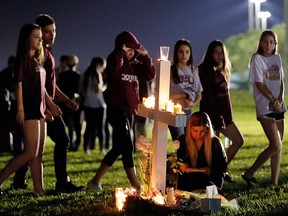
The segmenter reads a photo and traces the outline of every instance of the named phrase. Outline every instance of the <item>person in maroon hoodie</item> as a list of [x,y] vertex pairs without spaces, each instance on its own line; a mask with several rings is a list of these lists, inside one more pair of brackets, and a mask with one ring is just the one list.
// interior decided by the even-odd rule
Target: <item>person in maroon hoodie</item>
[[115,47],[111,54],[107,57],[107,66],[104,75],[104,79],[107,83],[107,88],[104,93],[104,97],[107,105],[107,119],[113,128],[112,139],[113,145],[111,150],[107,153],[94,177],[88,182],[87,187],[93,190],[102,190],[101,180],[104,175],[109,169],[120,155],[122,155],[122,160],[125,171],[132,187],[139,189],[140,185],[137,180],[133,158],[133,151],[134,147],[133,136],[133,118],[136,113],[137,115],[137,107],[140,102],[139,97],[139,81],[142,80],[151,81],[155,76],[155,68],[150,57],[149,56],[147,50],[142,46],[131,32],[125,31],[116,36]]

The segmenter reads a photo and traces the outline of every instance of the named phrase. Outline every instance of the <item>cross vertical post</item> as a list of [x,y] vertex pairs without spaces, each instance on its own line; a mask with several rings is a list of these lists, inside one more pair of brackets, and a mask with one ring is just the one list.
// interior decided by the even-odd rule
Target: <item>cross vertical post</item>
[[152,135],[152,170],[150,182],[150,188],[155,187],[159,189],[165,195],[166,179],[166,172],[167,154],[168,132],[168,124],[177,127],[184,127],[186,124],[186,118],[185,114],[181,114],[177,115],[165,111],[165,103],[169,102],[170,80],[170,70],[171,62],[168,60],[160,60],[158,64],[157,72],[156,76],[155,97],[155,109],[148,108],[139,103],[138,108],[138,114],[144,117],[149,118],[154,120]]
[[[159,112],[155,112],[154,116],[154,120],[152,140],[152,153],[153,151],[152,160],[152,168],[151,183],[151,187],[155,187],[161,190],[165,195],[166,179],[166,170],[167,152],[168,130],[168,126],[166,123],[159,121]],[[155,99],[155,110],[160,110],[165,108],[165,102],[169,101],[170,71],[170,65],[171,65],[170,61],[160,60],[159,64],[158,73],[156,76],[156,80]]]

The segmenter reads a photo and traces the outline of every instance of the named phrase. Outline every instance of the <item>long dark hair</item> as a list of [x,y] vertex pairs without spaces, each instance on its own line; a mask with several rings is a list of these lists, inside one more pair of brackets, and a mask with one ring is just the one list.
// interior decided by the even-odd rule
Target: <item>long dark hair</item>
[[222,49],[224,54],[224,56],[222,64],[222,69],[221,69],[224,74],[225,79],[228,86],[229,86],[230,82],[231,72],[231,63],[228,56],[228,52],[226,47],[224,43],[222,41],[218,40],[214,40],[209,44],[207,49],[205,53],[199,66],[200,67],[207,67],[212,66],[210,67],[215,67],[219,66],[217,62],[215,61],[213,56],[215,48],[219,45]]
[[[30,24],[25,24],[21,29],[19,35],[17,46],[16,55],[15,66],[16,72],[18,68],[19,69],[22,58],[30,55],[30,47],[29,38],[34,29],[39,29],[41,32],[41,27],[39,26],[40,25],[28,23]],[[40,50],[36,50],[33,57],[35,61],[38,65],[41,65],[44,57],[44,55],[43,46]]]
[[88,67],[84,73],[83,82],[83,92],[86,93],[88,86],[89,78],[96,79],[99,81],[99,78],[96,72],[96,67],[99,65],[104,65],[105,61],[103,58],[99,57],[94,57],[91,61],[90,65]]
[[171,68],[171,73],[173,81],[177,84],[181,82],[180,81],[177,68],[178,68],[178,62],[179,64],[178,55],[178,51],[181,45],[184,45],[189,47],[190,51],[190,56],[188,61],[187,62],[187,66],[190,66],[193,73],[194,66],[193,63],[193,57],[192,46],[189,40],[185,39],[181,39],[177,41],[174,47],[173,60]]
[[272,32],[274,31],[268,30],[264,30],[266,31],[263,31],[260,37],[259,44],[258,42],[258,47],[256,53],[262,55],[263,55],[263,50],[260,44],[261,44],[261,43],[266,36],[270,36],[273,37],[273,38],[275,42],[275,47],[272,52],[272,54],[275,54],[277,51],[277,46],[278,42],[276,33]]

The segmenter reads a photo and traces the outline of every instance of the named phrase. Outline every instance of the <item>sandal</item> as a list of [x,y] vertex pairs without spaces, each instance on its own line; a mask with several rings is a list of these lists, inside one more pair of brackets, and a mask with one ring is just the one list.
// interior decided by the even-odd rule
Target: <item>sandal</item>
[[246,174],[241,175],[241,176],[246,182],[249,187],[256,187],[257,183],[256,179],[257,178],[253,177],[249,179],[244,175]]

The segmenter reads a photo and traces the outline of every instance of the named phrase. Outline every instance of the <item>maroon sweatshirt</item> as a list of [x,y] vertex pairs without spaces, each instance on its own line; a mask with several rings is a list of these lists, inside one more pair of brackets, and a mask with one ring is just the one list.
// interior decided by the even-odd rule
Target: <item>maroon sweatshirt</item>
[[137,107],[140,102],[139,97],[139,80],[148,81],[152,80],[155,76],[155,68],[150,57],[148,55],[144,56],[138,55],[137,51],[135,51],[135,55],[129,62],[125,55],[125,52],[122,47],[124,43],[126,47],[134,49],[138,49],[142,47],[134,35],[130,32],[124,31],[116,37],[115,48],[112,53],[108,56],[107,61],[107,67],[104,74],[105,81],[107,82],[107,88],[104,93],[104,97],[107,105],[112,107],[122,109],[130,114],[137,114]]

